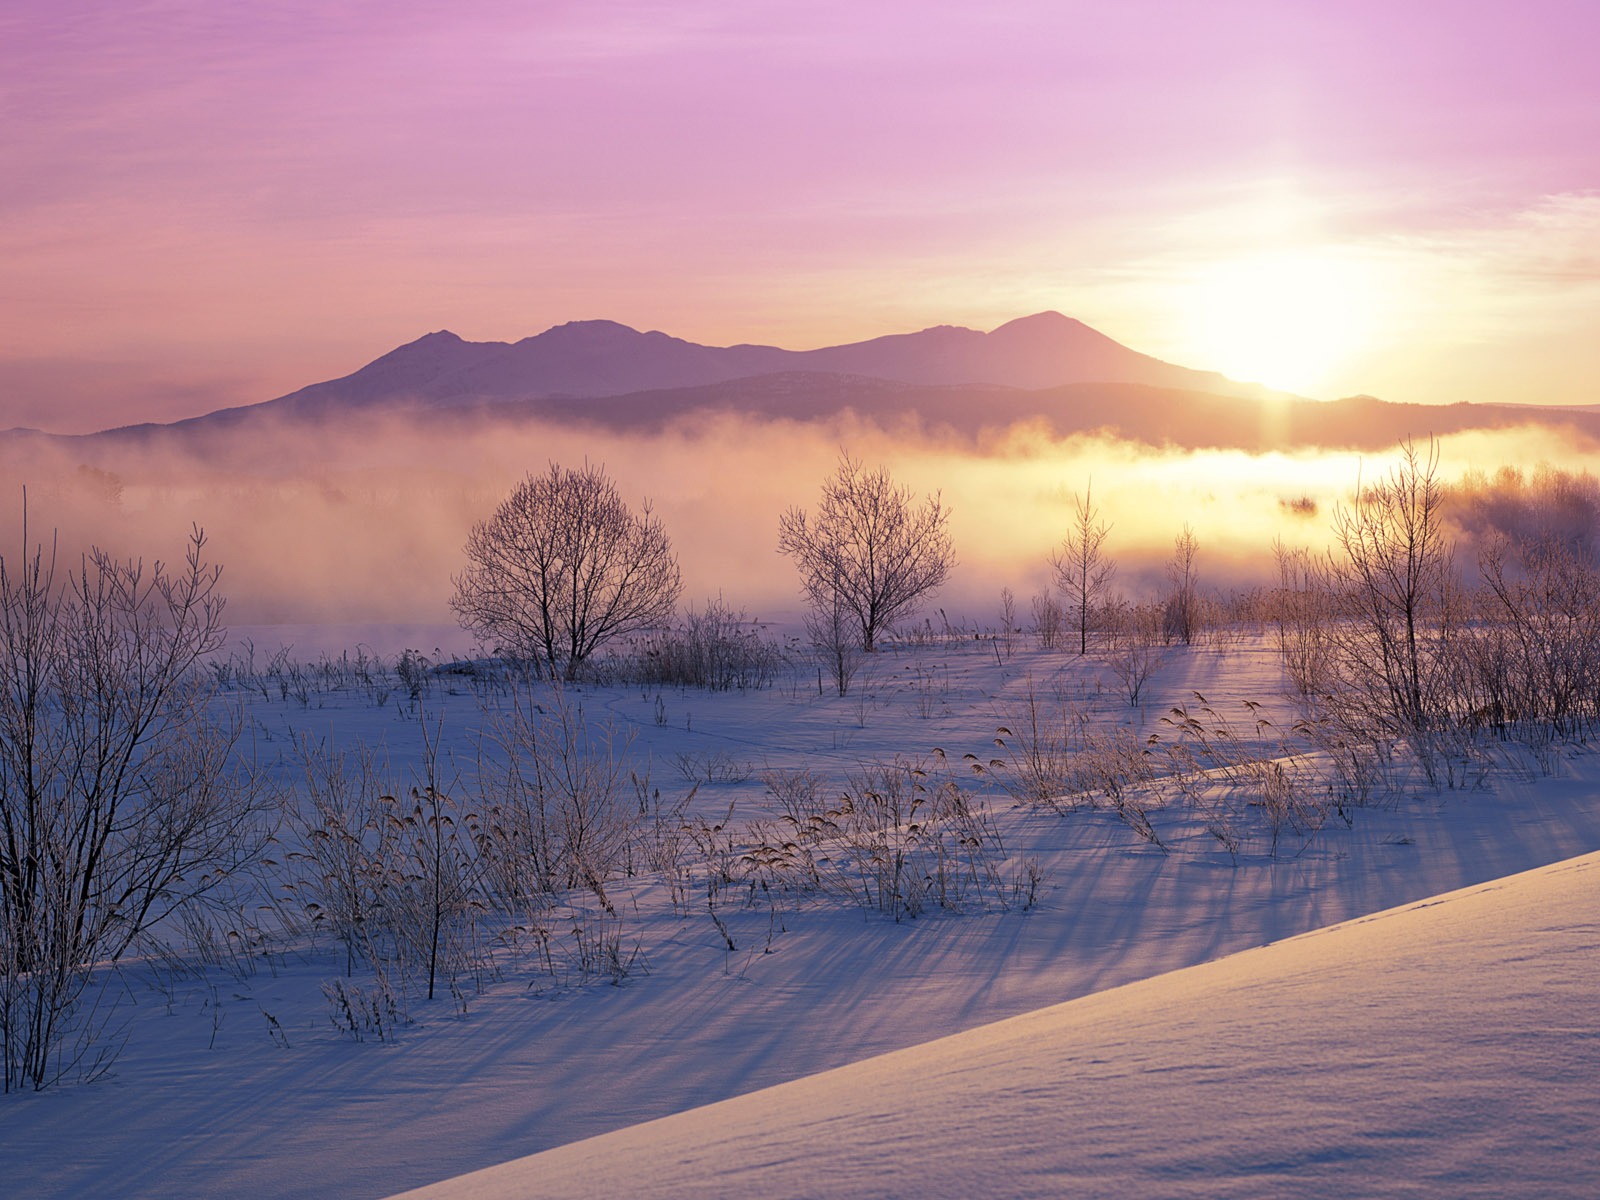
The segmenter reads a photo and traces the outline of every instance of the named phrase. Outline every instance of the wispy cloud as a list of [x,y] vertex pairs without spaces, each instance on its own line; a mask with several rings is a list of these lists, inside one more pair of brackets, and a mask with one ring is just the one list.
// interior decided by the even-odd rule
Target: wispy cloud
[[[1381,270],[1391,348],[1352,362],[1336,388],[1432,399],[1473,392],[1470,375],[1439,368],[1479,266],[1524,296],[1495,338],[1505,356],[1539,370],[1568,301],[1552,294],[1551,322],[1537,322],[1540,281],[1589,278],[1600,102],[1592,58],[1600,7],[1529,0],[1510,22],[1499,5],[1143,0],[1121,3],[749,5],[723,0],[603,4],[472,0],[446,8],[413,0],[246,5],[177,0],[14,3],[0,13],[0,316],[0,358],[145,363],[113,409],[199,362],[187,385],[222,374],[263,381],[257,400],[362,362],[422,331],[448,325],[473,338],[521,336],[578,316],[607,316],[705,341],[820,345],[948,321],[989,327],[1040,307],[1071,311],[1137,347],[1216,368],[1177,326],[1196,267],[1292,244],[1295,254],[1348,256]],[[1569,330],[1554,357],[1580,361]]]

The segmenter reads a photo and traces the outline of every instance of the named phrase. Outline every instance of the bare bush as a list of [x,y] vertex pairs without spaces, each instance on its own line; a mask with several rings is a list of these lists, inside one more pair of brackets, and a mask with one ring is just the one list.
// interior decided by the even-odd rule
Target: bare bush
[[828,859],[833,881],[860,905],[892,916],[896,920],[918,916],[932,905],[956,912],[989,904],[1006,908],[1014,891],[1006,885],[1004,848],[988,813],[947,772],[900,760],[864,765],[850,776],[838,801],[816,828],[829,832]]
[[1148,605],[1123,605],[1114,611],[1112,631],[1106,651],[1107,664],[1120,685],[1130,707],[1138,707],[1146,684],[1163,660],[1161,645],[1163,613],[1159,607]]
[[1006,753],[1005,770],[998,775],[1005,789],[1021,802],[1034,805],[1069,806],[1086,791],[1078,770],[1079,758],[1089,734],[1089,716],[1059,691],[1052,698],[1039,695],[1031,679],[1021,702],[1007,706],[1000,714],[1002,723],[996,732],[995,744]]
[[326,927],[345,949],[346,975],[352,974],[358,962],[378,967],[389,957],[380,943],[387,937],[389,870],[395,856],[395,828],[390,819],[393,788],[381,778],[379,765],[367,747],[346,755],[327,743],[302,739],[297,747],[303,787],[285,798],[285,812],[291,845],[286,857],[290,868],[283,887],[315,931]]
[[898,920],[914,917],[935,907],[954,912],[1032,907],[1044,878],[1036,862],[1009,857],[988,812],[957,780],[937,751],[932,766],[903,760],[863,765],[849,776],[843,789],[834,792],[810,772],[772,772],[766,778],[768,793],[782,813],[776,826],[757,824],[746,830],[747,850],[735,863],[769,892],[781,889],[835,896]]
[[709,749],[701,752],[681,752],[673,756],[673,762],[684,779],[691,784],[701,782],[708,784],[734,784],[746,782],[753,772],[750,764],[721,749]]
[[396,659],[395,672],[397,677],[406,690],[409,699],[413,705],[420,703],[426,696],[429,685],[433,675],[433,665],[427,658],[416,651],[408,648]]
[[1333,586],[1324,565],[1313,557],[1307,549],[1290,547],[1276,540],[1273,547],[1280,584],[1271,597],[1271,615],[1280,658],[1292,684],[1302,696],[1313,696],[1328,687],[1328,657],[1330,650],[1327,624],[1333,615]]
[[438,753],[439,727],[430,731],[425,721],[421,726],[424,740],[423,769],[405,798],[383,797],[392,810],[388,818],[394,829],[394,851],[387,891],[391,926],[408,947],[408,956],[426,975],[426,999],[433,1000],[442,975],[453,988],[458,971],[480,965],[473,951],[477,926],[486,909],[480,886],[480,865],[473,836],[476,820],[455,780],[443,778]]
[[[475,991],[500,971],[500,949],[531,948],[544,973],[557,982],[620,981],[645,967],[639,947],[624,943],[623,920],[608,892],[608,883],[639,865],[667,873],[676,850],[637,837],[650,808],[649,784],[628,770],[609,726],[594,729],[559,687],[548,693],[524,676],[496,709],[485,711],[475,778],[470,785],[445,769],[438,727],[421,723],[422,763],[411,785],[399,788],[385,779],[369,753],[342,755],[324,744],[301,743],[304,796],[291,809],[292,877],[285,886],[315,927],[329,928],[345,947],[347,973],[359,963],[373,970],[375,983],[327,989],[335,1023],[359,1040],[367,1033],[385,1039],[371,1024],[374,998],[389,998],[403,1020],[409,993],[434,998],[445,991],[464,1012],[469,981]],[[682,814],[654,812],[657,827],[666,828]]]
[[1065,613],[1061,606],[1047,590],[1033,597],[1031,605],[1034,622],[1034,634],[1040,649],[1052,652],[1060,646],[1065,626]]
[[580,705],[558,687],[541,704],[530,685],[516,688],[501,709],[487,716],[478,767],[479,805],[475,835],[488,877],[495,882],[498,903],[513,910],[541,908],[548,894],[579,887],[593,893],[607,911],[612,908],[605,886],[625,865],[639,814],[628,792],[627,743],[610,725],[592,729]]
[[1460,684],[1469,697],[1462,705],[1467,723],[1489,727],[1503,735],[1518,727],[1526,734],[1534,724],[1547,726],[1556,737],[1571,737],[1596,718],[1600,695],[1600,573],[1593,561],[1554,537],[1544,537],[1515,547],[1503,539],[1494,540],[1479,556],[1485,587],[1480,600],[1480,617],[1464,647],[1471,674]]
[[821,684],[821,672],[825,670],[840,697],[846,695],[861,665],[864,652],[854,623],[839,593],[820,595],[803,619],[806,634],[819,663],[819,692]]
[[382,996],[403,1015],[408,987],[417,987],[431,1001],[443,982],[454,994],[457,980],[464,972],[480,976],[489,964],[479,929],[489,910],[482,875],[485,864],[472,838],[477,821],[457,780],[443,778],[438,750],[439,729],[422,724],[422,766],[414,784],[403,789],[387,778],[367,748],[346,754],[330,744],[303,740],[298,747],[304,793],[287,801],[287,825],[295,843],[287,855],[290,871],[283,887],[315,929],[327,927],[344,947],[348,976],[359,962],[375,972],[375,990],[343,989],[329,993],[330,1000]]
[[648,686],[701,688],[712,691],[751,690],[769,686],[784,663],[784,655],[776,642],[762,635],[745,614],[734,610],[719,598],[707,601],[701,611],[688,611],[674,628],[646,633],[614,664],[615,672],[627,681]]
[[1441,707],[1436,673],[1451,631],[1451,550],[1442,521],[1443,492],[1437,476],[1438,452],[1434,444],[1424,457],[1412,443],[1404,444],[1400,462],[1388,477],[1358,492],[1354,506],[1336,511],[1334,533],[1340,552],[1332,564],[1347,606],[1335,640],[1339,669],[1365,693],[1377,697],[1399,733],[1425,729]]

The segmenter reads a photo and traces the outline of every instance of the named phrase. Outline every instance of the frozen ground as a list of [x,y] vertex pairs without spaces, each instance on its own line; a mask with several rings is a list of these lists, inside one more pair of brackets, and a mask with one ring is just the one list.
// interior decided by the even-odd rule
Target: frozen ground
[[[342,974],[343,959],[329,943],[292,945],[187,973],[169,965],[130,973],[116,1010],[127,1044],[111,1076],[93,1084],[0,1099],[0,1152],[9,1196],[378,1197],[966,1031],[995,1049],[985,1081],[1004,1075],[1005,1036],[976,1027],[1200,964],[1324,926],[1600,850],[1600,757],[1572,747],[1537,762],[1495,752],[1496,768],[1472,786],[1436,792],[1402,776],[1372,805],[1271,857],[1260,837],[1244,845],[1238,864],[1185,812],[1151,811],[1172,853],[1164,855],[1104,809],[1060,815],[988,796],[1010,854],[1036,857],[1046,874],[1039,904],[1029,911],[935,914],[900,923],[833,902],[724,911],[738,950],[731,953],[704,912],[675,915],[651,879],[612,889],[640,959],[624,983],[553,986],[511,957],[460,1001],[413,999],[396,1041],[357,1043],[335,1029],[320,984]],[[876,656],[849,696],[818,695],[815,677],[795,676],[766,691],[721,694],[622,687],[582,689],[586,716],[635,733],[631,759],[667,797],[685,794],[699,773],[696,812],[750,818],[763,812],[762,769],[808,767],[839,779],[857,763],[895,756],[992,759],[996,726],[1015,720],[1027,694],[1067,690],[1103,722],[1132,721],[1142,735],[1198,690],[1244,729],[1247,699],[1286,722],[1293,715],[1275,659],[1261,642],[1172,652],[1153,680],[1143,708],[1130,709],[1105,671],[1064,656],[977,640],[937,641]],[[1196,978],[1217,989],[1219,1018],[1251,1053],[1213,1057],[1226,1084],[1190,1096],[1220,1120],[1277,1060],[1291,1089],[1316,1086],[1308,1061],[1332,1068],[1339,1045],[1304,1043],[1276,1058],[1272,1049],[1293,1022],[1234,1005],[1256,955],[1028,1019],[1087,1023],[1096,1038],[1161,1038],[1171,1062],[1188,1061],[1181,1037],[1204,1032],[1184,992]],[[301,698],[271,690],[248,701],[259,745],[270,755],[303,735],[382,744],[402,778],[417,762],[422,721],[401,692],[307,689]],[[464,773],[488,695],[449,675],[431,686],[421,711],[442,727]],[[829,1133],[858,1166],[840,1192],[861,1195],[877,1136],[913,1161],[935,1141],[933,1112],[897,1133],[876,1119]],[[1196,1118],[1165,1126],[1171,1145],[1118,1148],[1172,1168],[1170,1195],[1202,1188],[1226,1157],[1188,1159]],[[1359,1009],[1361,971],[1386,981],[1393,952],[1369,938],[1367,965],[1343,957],[1327,994]],[[1457,1037],[1444,1026],[1418,1088],[1456,1071]],[[1414,985],[1430,989],[1459,969],[1463,992],[1479,990],[1483,965],[1467,956]],[[1597,1013],[1593,992],[1568,998],[1574,1053]],[[1400,1146],[1422,1143],[1443,1119],[1397,1125]],[[1315,1156],[1287,1146],[1284,1170],[1317,1175]],[[1271,1182],[1271,1144],[1238,1170]],[[1294,942],[1297,963],[1347,939]],[[1269,1105],[1245,1127],[1269,1142]],[[1516,984],[1536,1006],[1543,975]],[[1144,1005],[1117,1025],[1125,995]],[[1545,943],[1529,934],[1530,960],[1545,958]],[[1056,1168],[1038,1151],[1039,1182]],[[1550,927],[1580,926],[1563,911]],[[1495,945],[1520,935],[1505,923]]]

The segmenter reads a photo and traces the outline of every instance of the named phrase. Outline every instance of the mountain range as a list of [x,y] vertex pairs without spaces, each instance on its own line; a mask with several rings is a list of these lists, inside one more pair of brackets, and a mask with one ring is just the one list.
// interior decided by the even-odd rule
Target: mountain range
[[511,402],[563,402],[712,387],[763,377],[856,377],[910,385],[960,386],[985,385],[1032,390],[1089,382],[1126,383],[1228,394],[1253,393],[1215,373],[1191,370],[1135,352],[1072,318],[1050,311],[1010,322],[988,333],[949,325],[803,352],[759,345],[712,347],[603,320],[570,322],[516,342],[469,343],[449,331],[434,332],[394,350],[344,378],[313,385],[267,403],[272,409],[299,413],[401,403],[421,407],[452,407]]
[[[910,421],[971,436],[1022,421],[1039,421],[1059,435],[1104,432],[1146,444],[1259,451],[1314,446],[1381,450],[1409,437],[1535,424],[1558,424],[1600,440],[1600,412],[1515,405],[1404,405],[1362,396],[1329,402],[1310,400],[1169,363],[1138,352],[1059,312],[1042,312],[984,332],[949,325],[803,352],[759,345],[712,347],[603,320],[573,321],[516,342],[471,342],[444,330],[398,347],[345,377],[311,385],[272,400],[162,425],[136,425],[57,441],[114,447],[151,441],[230,443],[241,429],[309,425],[395,413],[440,427],[489,420],[558,420],[618,430],[656,428],[695,412],[731,412],[772,419],[820,420],[847,412],[878,421]],[[12,430],[6,440],[47,436]]]

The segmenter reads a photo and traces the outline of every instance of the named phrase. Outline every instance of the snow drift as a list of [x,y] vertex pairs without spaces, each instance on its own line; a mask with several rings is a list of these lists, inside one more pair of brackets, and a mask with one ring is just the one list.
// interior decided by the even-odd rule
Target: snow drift
[[1593,968],[1600,941],[1600,853],[1409,905],[532,1156],[409,1193],[414,1200],[485,1200],[574,1196],[1108,1196],[1595,1195],[1600,1187],[1600,989]]

